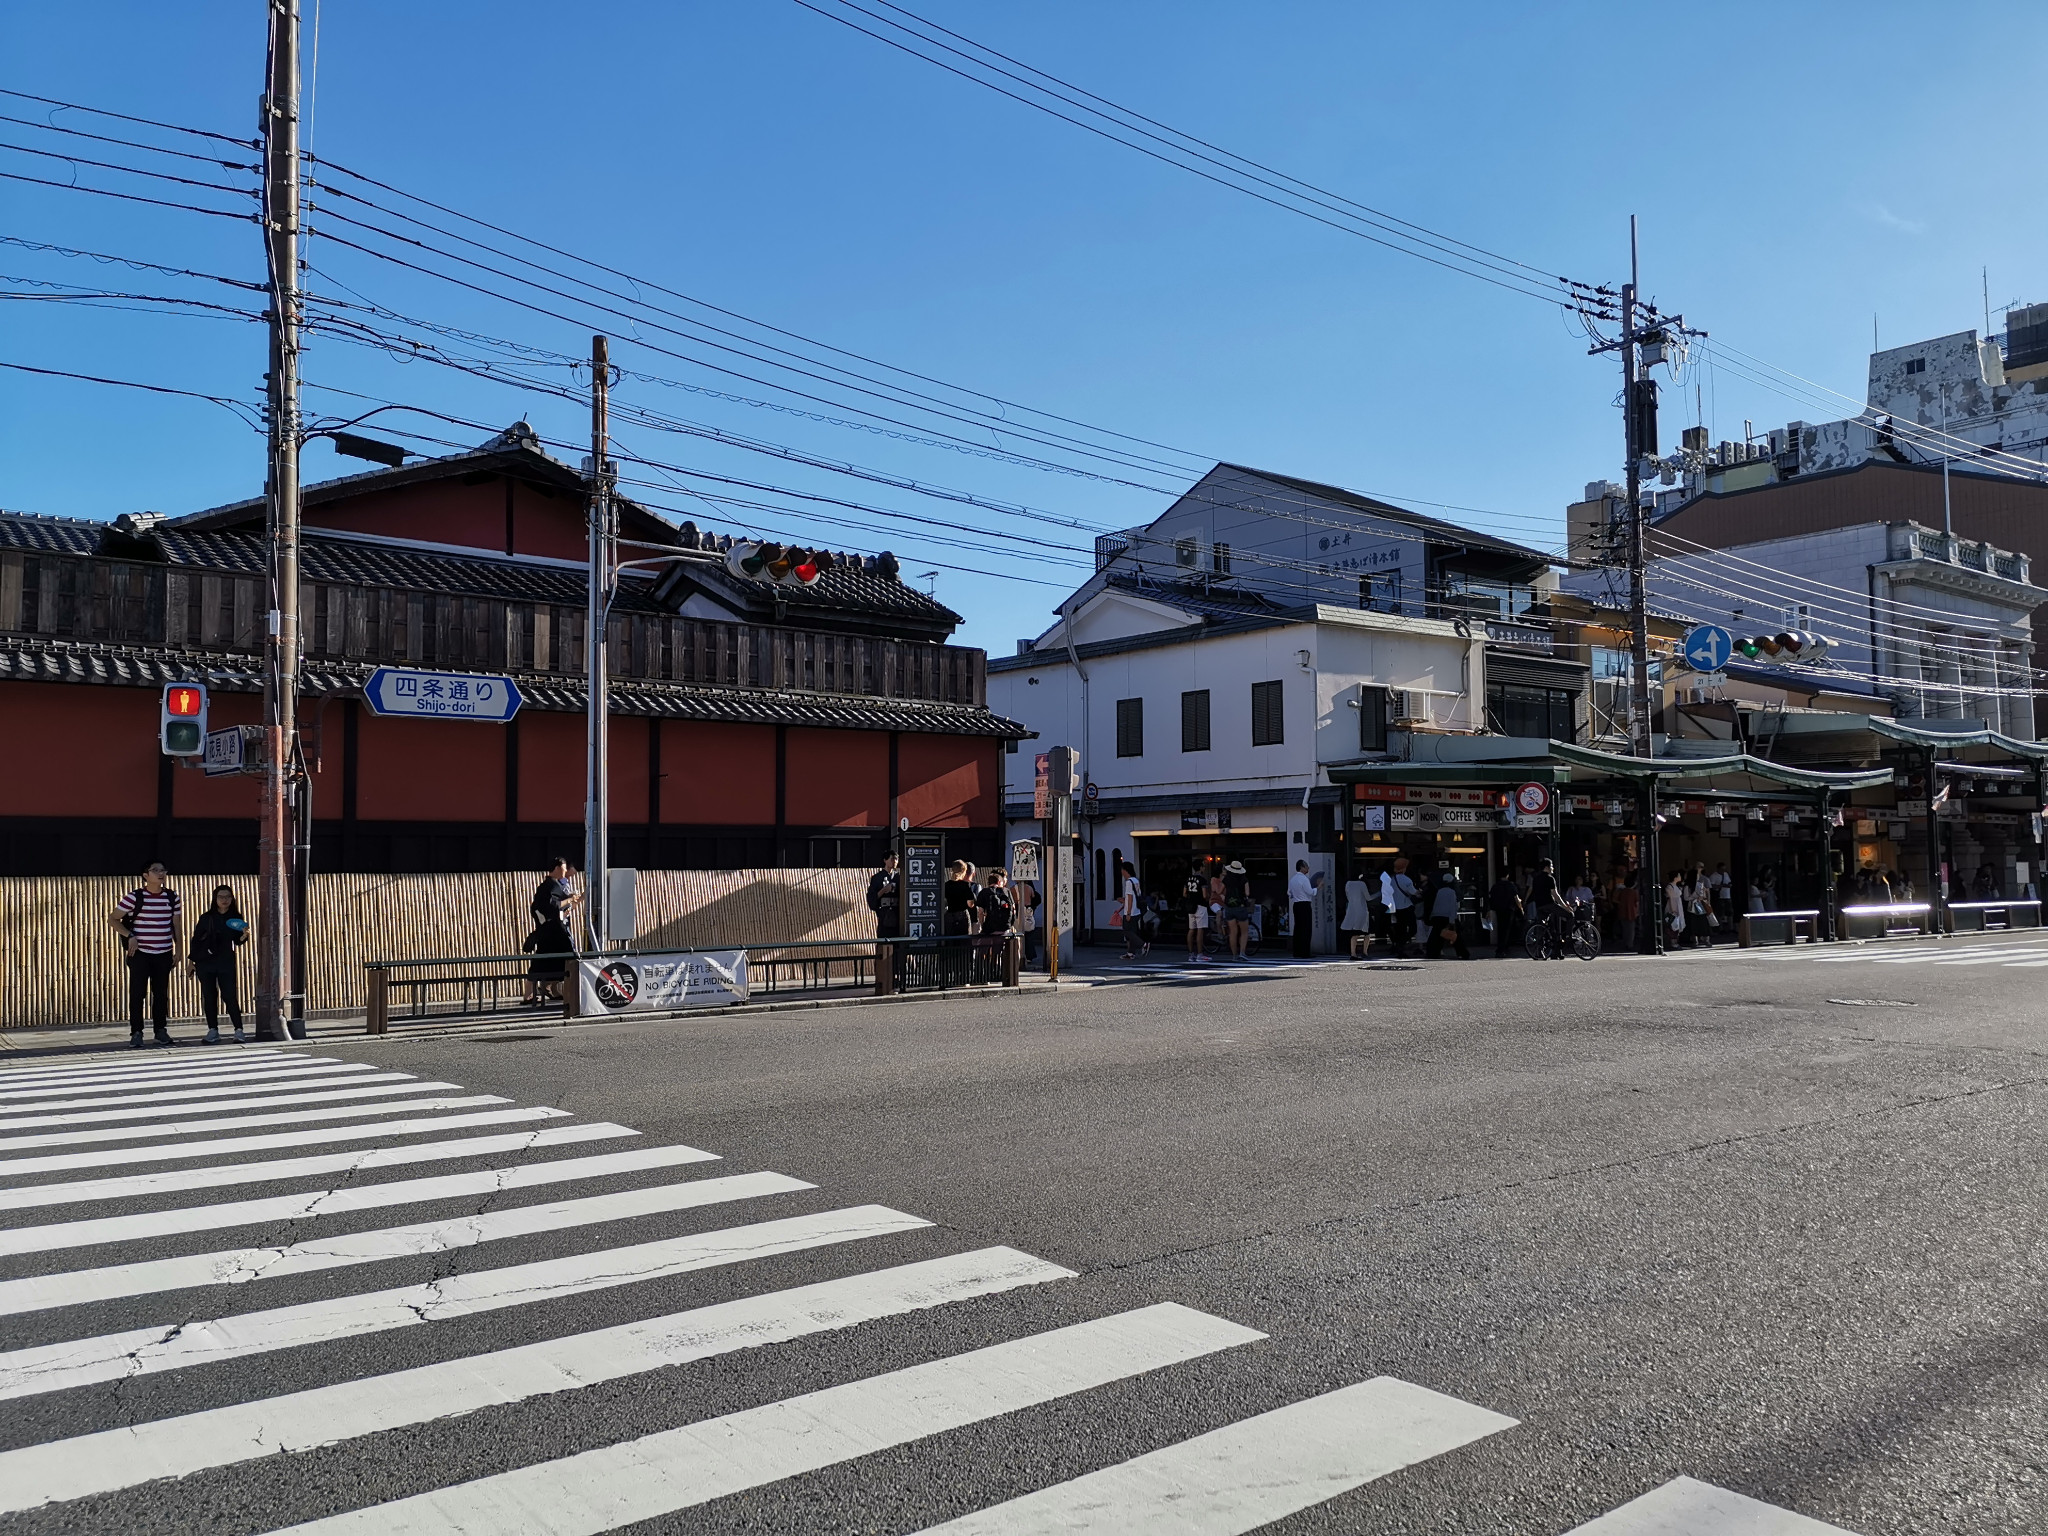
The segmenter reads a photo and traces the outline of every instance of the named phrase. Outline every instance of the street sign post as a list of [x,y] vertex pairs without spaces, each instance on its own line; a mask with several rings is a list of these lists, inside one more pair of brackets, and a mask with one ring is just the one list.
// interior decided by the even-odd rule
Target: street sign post
[[205,735],[202,765],[206,776],[215,776],[261,772],[263,733],[261,726],[239,725],[210,731]]
[[1689,630],[1684,639],[1684,656],[1695,671],[1702,673],[1718,673],[1724,668],[1734,653],[1735,643],[1731,631],[1718,625],[1700,624]]
[[382,716],[404,716],[474,720],[492,723],[506,723],[517,713],[523,701],[515,682],[508,676],[467,673],[449,673],[382,667],[373,672],[364,689],[364,700],[372,713]]

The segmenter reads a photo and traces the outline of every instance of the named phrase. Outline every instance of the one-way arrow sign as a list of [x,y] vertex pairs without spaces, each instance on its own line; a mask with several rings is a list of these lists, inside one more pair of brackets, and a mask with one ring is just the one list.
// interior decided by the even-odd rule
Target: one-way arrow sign
[[364,687],[365,702],[374,714],[388,716],[419,716],[504,723],[517,714],[523,700],[512,678],[501,675],[433,672],[408,669],[377,668]]

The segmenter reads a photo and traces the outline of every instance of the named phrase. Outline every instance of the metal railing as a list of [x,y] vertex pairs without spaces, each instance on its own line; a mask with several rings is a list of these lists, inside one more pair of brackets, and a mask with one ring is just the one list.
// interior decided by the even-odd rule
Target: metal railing
[[[928,939],[805,940],[681,949],[605,951],[606,960],[743,950],[747,958],[748,995],[898,994],[990,985],[1021,986],[1021,935]],[[394,1016],[402,1021],[452,1020],[522,1011],[576,1018],[577,961],[596,956],[523,954],[422,959],[383,959],[366,962],[368,1034],[387,1034]],[[563,960],[563,1001],[538,1004],[527,1001],[532,963]]]
[[1846,939],[1889,938],[1927,933],[1932,930],[1933,914],[1930,903],[1903,903],[1847,904],[1839,909],[1839,938]]
[[1737,920],[1738,945],[1745,948],[1765,943],[1795,944],[1800,942],[1819,943],[1821,912],[1816,908],[1742,913]]
[[2041,928],[2041,902],[2037,900],[2022,900],[2016,901],[1990,900],[1986,901],[1952,902],[1947,904],[1952,931],[2000,931],[2017,928]]

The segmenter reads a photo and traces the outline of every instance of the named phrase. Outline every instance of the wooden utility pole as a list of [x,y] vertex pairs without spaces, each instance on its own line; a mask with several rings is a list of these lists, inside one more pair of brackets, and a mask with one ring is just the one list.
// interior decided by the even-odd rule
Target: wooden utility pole
[[292,1030],[293,953],[291,872],[295,842],[293,798],[298,756],[296,724],[299,653],[299,455],[301,422],[298,373],[300,298],[297,275],[300,190],[298,129],[300,20],[298,0],[269,0],[270,40],[262,115],[265,156],[264,226],[270,282],[269,467],[266,515],[270,594],[263,644],[264,675],[263,708],[265,750],[259,810],[260,923],[255,1009],[257,1039],[279,1039],[304,1030],[303,1022]]
[[588,609],[586,627],[588,705],[587,724],[587,780],[585,810],[585,903],[592,945],[601,950],[608,942],[608,819],[608,664],[606,634],[616,575],[615,548],[616,532],[608,448],[608,339],[598,334],[592,340],[592,446],[588,469]]

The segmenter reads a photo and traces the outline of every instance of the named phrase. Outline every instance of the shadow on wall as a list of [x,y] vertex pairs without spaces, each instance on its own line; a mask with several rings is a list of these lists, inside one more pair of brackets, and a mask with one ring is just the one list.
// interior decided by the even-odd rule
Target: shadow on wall
[[872,938],[875,922],[865,906],[866,870],[820,870],[710,872],[662,872],[656,881],[642,875],[638,949],[683,949],[797,940]]

